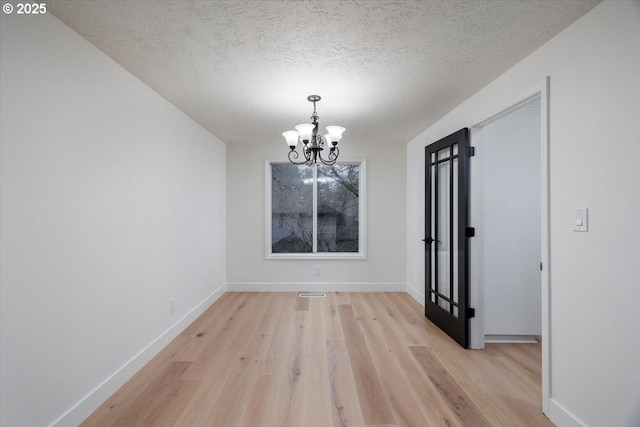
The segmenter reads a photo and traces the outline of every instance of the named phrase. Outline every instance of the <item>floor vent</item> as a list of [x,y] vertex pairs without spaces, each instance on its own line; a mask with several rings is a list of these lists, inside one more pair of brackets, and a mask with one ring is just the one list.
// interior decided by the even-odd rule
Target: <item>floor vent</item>
[[325,293],[307,292],[302,292],[304,293],[300,293],[299,296],[301,298],[322,298],[326,297],[326,294]]

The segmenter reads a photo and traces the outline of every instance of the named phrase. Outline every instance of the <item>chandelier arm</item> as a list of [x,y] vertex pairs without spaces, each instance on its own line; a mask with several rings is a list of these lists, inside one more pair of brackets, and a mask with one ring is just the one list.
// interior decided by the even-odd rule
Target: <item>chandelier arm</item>
[[337,159],[339,155],[339,150],[337,146],[335,146],[330,149],[328,157],[328,160],[333,162],[334,164]]
[[308,158],[306,154],[305,155],[303,160],[299,161],[296,160],[300,157],[298,152],[294,149],[292,149],[288,154],[289,161],[293,164],[300,165],[308,163]]
[[335,164],[339,155],[339,151],[337,147],[333,147],[329,152],[327,159],[324,159],[321,154],[318,156],[321,162],[325,165],[330,166]]

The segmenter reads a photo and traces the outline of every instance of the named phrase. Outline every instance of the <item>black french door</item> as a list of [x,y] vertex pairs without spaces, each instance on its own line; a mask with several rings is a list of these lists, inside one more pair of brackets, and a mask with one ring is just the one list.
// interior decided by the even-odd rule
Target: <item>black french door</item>
[[425,230],[425,315],[435,324],[463,347],[469,348],[468,318],[473,317],[473,310],[468,308],[468,247],[467,240],[473,233],[473,229],[468,227],[469,189],[469,158],[472,153],[469,143],[469,130],[464,128],[424,148],[426,161]]

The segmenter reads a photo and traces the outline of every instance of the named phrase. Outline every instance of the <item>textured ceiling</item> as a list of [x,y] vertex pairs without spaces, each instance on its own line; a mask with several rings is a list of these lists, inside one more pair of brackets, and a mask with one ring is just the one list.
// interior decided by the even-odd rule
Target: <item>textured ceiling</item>
[[595,6],[599,1],[576,0],[402,1],[175,1],[55,0],[47,3],[53,14],[226,143],[285,142],[280,133],[299,123],[307,122],[313,107],[306,99],[307,95],[318,94],[323,98],[317,106],[321,127],[332,124],[347,127],[343,142],[406,143],[457,105],[490,82]]

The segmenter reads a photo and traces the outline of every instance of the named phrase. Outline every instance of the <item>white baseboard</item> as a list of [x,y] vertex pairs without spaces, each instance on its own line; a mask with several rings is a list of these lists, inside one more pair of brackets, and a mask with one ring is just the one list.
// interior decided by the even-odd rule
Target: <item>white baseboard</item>
[[406,292],[406,284],[402,283],[339,283],[327,283],[323,282],[307,283],[257,282],[236,282],[232,283],[227,283],[227,290],[230,292]]
[[120,368],[64,414],[48,427],[70,427],[77,426],[83,421],[127,381],[166,346],[212,304],[226,292],[226,286],[222,285],[172,325],[164,332],[128,361]]
[[538,340],[536,339],[536,335],[517,335],[495,334],[486,334],[484,340],[485,343],[513,343],[524,344],[526,343],[537,344]]
[[549,401],[549,410],[548,417],[556,426],[561,427],[587,427],[587,425],[583,423],[560,404],[552,398]]
[[425,303],[425,297],[424,293],[411,285],[411,284],[407,283],[406,287],[406,291],[420,304],[424,307]]

